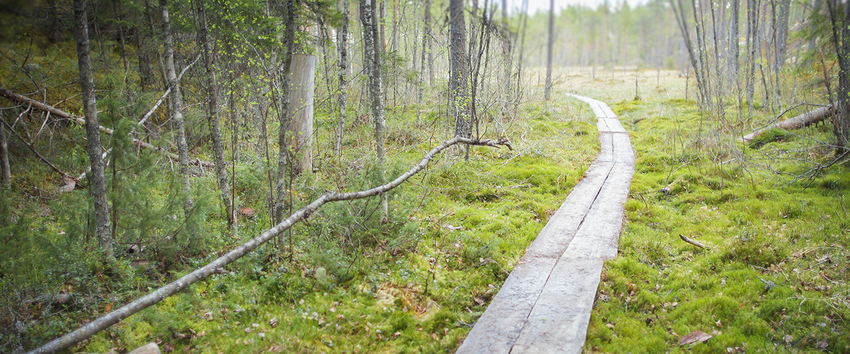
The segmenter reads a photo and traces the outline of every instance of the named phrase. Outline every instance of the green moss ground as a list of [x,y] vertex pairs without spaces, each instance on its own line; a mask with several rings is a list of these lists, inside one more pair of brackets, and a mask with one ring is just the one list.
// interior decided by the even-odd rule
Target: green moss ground
[[[637,157],[636,171],[626,206],[627,221],[621,236],[619,257],[605,263],[585,346],[589,352],[620,353],[737,352],[850,352],[850,332],[846,320],[850,313],[847,240],[850,235],[850,219],[845,201],[850,183],[846,167],[835,166],[818,171],[811,178],[795,179],[818,164],[831,160],[827,150],[814,148],[818,141],[829,141],[829,127],[812,127],[792,133],[799,139],[767,139],[756,151],[738,141],[739,133],[724,133],[716,122],[701,116],[693,101],[646,95],[647,101],[620,100],[611,105],[630,133]],[[706,342],[679,347],[679,338],[693,331],[701,331],[715,336]],[[703,250],[680,240],[681,233],[709,247]]]

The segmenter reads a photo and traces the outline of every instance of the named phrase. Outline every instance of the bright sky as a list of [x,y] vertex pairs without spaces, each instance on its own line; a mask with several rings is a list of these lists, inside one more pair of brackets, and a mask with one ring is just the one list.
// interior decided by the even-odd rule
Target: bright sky
[[[605,0],[555,0],[554,4],[557,11],[570,5],[577,4],[582,4],[591,7],[596,7]],[[550,6],[550,0],[528,0],[528,4],[529,12],[533,14],[537,11],[548,11]],[[513,10],[514,8],[519,9],[522,4],[522,0],[508,0],[508,8]],[[639,0],[626,0],[632,5],[643,2]],[[615,4],[624,0],[609,0],[608,3]]]

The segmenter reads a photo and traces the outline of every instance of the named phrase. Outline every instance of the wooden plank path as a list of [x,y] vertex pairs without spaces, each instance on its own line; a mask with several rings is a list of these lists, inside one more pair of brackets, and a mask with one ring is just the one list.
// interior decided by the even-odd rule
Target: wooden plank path
[[589,104],[596,115],[601,151],[572,192],[529,247],[485,312],[477,322],[456,353],[581,353],[604,260],[616,257],[626,201],[634,169],[634,155],[628,135],[611,109],[603,102],[580,96],[567,94]]

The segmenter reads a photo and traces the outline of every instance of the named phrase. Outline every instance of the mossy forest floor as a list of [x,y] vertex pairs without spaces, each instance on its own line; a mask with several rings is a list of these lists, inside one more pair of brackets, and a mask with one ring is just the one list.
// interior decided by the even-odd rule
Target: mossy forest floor
[[[73,350],[84,352],[123,352],[155,340],[165,351],[197,353],[244,352],[444,352],[456,349],[532,240],[581,177],[599,149],[593,115],[585,103],[563,97],[569,91],[608,102],[629,132],[638,159],[617,258],[605,264],[585,347],[588,352],[850,352],[847,238],[850,234],[847,167],[835,165],[795,179],[832,158],[822,143],[830,140],[831,126],[813,126],[752,150],[735,139],[767,118],[768,112],[759,109],[750,121],[726,124],[700,113],[694,100],[684,100],[684,80],[669,72],[641,72],[639,100],[635,100],[634,72],[601,72],[596,80],[574,71],[561,71],[551,104],[541,104],[540,87],[531,87],[516,116],[488,117],[482,124],[483,137],[507,136],[515,150],[474,148],[467,162],[459,150],[439,156],[426,170],[390,195],[391,221],[381,225],[377,199],[328,205],[283,238],[280,248],[271,243],[227,269],[87,340]],[[203,254],[190,257],[167,247],[168,237],[181,235],[186,226],[172,219],[168,179],[157,179],[135,193],[145,196],[147,210],[161,210],[160,214],[139,216],[139,226],[118,234],[119,243],[151,236],[147,266],[131,266],[137,255],[105,263],[88,256],[93,241],[84,239],[86,212],[73,206],[86,204],[85,192],[43,197],[33,192],[59,182],[42,165],[25,155],[12,161],[16,184],[7,205],[22,206],[9,212],[16,225],[4,227],[2,293],[1,352],[13,352],[46,342],[206,262],[269,226],[265,204],[265,162],[247,157],[235,169],[239,205],[255,209],[259,216],[242,220],[237,233],[230,233],[217,211],[213,174],[193,179],[198,204],[213,205],[196,227]],[[370,125],[357,119],[350,122],[342,156],[333,156],[331,139],[335,119],[318,111],[317,170],[293,182],[293,203],[296,208],[327,190],[361,190],[377,184]],[[388,108],[389,177],[397,176],[446,135],[445,120],[435,99],[417,124],[415,106]],[[681,336],[698,330],[714,336],[706,342],[679,346]],[[68,293],[71,300],[61,305],[38,296]],[[680,240],[679,233],[709,246],[703,250]],[[150,167],[137,181],[166,171],[168,167]],[[83,148],[68,148],[83,157]],[[295,247],[290,261],[290,236]],[[126,199],[127,207],[142,208]]]

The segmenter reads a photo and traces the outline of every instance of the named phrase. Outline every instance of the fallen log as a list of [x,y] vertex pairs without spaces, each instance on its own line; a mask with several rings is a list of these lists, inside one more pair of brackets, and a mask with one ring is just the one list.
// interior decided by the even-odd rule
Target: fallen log
[[246,255],[291,227],[296,223],[306,219],[326,203],[367,198],[380,195],[397,187],[414,175],[424,169],[427,165],[437,154],[451,146],[459,143],[471,145],[498,147],[503,145],[511,149],[510,143],[506,140],[476,140],[455,136],[430,150],[416,165],[389,183],[367,190],[355,192],[327,192],[303,208],[294,212],[288,217],[270,229],[244,243],[217,259],[198,269],[140,298],[90,322],[82,327],[29,352],[30,354],[41,353],[53,353],[67,348],[79,342],[84,340],[134,314],[157,303],[214,273],[220,269]]
[[800,129],[822,121],[830,117],[834,112],[834,105],[828,105],[799,115],[781,122],[779,122],[757,130],[741,138],[743,142],[750,142],[762,134],[772,129],[780,129],[791,130]]
[[[58,117],[68,119],[81,125],[85,125],[85,118],[77,117],[57,108],[15,93],[4,88],[0,87],[0,95],[20,104],[27,105],[49,113]],[[159,147],[153,145],[137,139],[133,139],[133,144],[138,147],[153,150],[164,154],[173,161],[179,161],[178,156],[166,149]],[[194,159],[189,162],[190,164],[205,168],[214,168],[215,164],[211,162]],[[146,114],[140,122],[144,122],[162,102],[164,98],[164,96],[156,102],[153,109]],[[99,130],[111,136],[115,134],[113,130],[99,125]],[[170,92],[170,87],[165,93]]]

